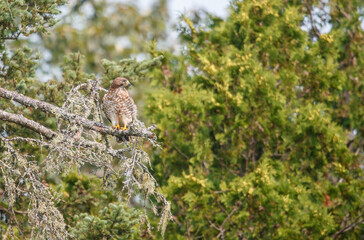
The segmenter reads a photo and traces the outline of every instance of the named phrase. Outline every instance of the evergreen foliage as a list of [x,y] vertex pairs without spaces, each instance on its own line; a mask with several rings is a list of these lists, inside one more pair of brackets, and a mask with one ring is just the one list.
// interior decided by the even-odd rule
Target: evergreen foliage
[[59,13],[58,7],[66,3],[66,0],[51,0],[36,2],[37,1],[19,0],[5,0],[0,3],[1,16],[0,17],[0,23],[1,27],[0,32],[0,41],[4,42],[3,41],[7,39],[18,39],[20,35],[28,36],[33,33],[39,32],[40,33],[46,33],[48,28],[55,25],[57,21],[54,16]]
[[[176,224],[170,226],[166,233],[167,239],[197,238],[210,239],[216,238],[233,239],[321,239],[325,238],[360,239],[363,235],[364,196],[363,191],[363,137],[364,115],[363,98],[364,60],[363,56],[364,32],[360,26],[364,5],[358,1],[307,2],[275,0],[271,1],[232,1],[229,16],[225,21],[212,15],[201,13],[191,17],[183,16],[184,22],[180,25],[181,37],[187,47],[183,55],[179,57],[168,55],[160,71],[154,73],[156,89],[148,98],[145,112],[150,121],[159,124],[159,137],[163,142],[163,150],[154,154],[153,162],[164,192],[173,199],[172,210],[176,218]],[[302,23],[310,19],[313,9],[317,9],[318,16],[332,26],[330,33],[320,33],[321,25],[308,23],[308,31],[302,30]],[[152,48],[151,52],[156,55],[158,51]],[[330,11],[324,14],[328,6]]]
[[[115,239],[122,240],[135,239],[139,239],[138,216],[138,212],[134,210],[122,203],[117,204],[119,205],[113,204],[109,205],[100,211],[101,212],[97,215],[101,217],[90,215],[84,213],[80,215],[75,216],[74,221],[77,223],[75,227],[71,229],[71,233],[72,238],[77,239]],[[129,220],[134,219],[133,222]]]

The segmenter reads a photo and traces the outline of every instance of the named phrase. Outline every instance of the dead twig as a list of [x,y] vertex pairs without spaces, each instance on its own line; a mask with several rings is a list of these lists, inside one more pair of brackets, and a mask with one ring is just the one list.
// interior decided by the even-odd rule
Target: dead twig
[[359,216],[352,222],[353,223],[347,225],[343,228],[341,229],[331,236],[332,239],[336,239],[342,234],[346,232],[351,230],[360,224],[364,224],[364,221],[363,214]]

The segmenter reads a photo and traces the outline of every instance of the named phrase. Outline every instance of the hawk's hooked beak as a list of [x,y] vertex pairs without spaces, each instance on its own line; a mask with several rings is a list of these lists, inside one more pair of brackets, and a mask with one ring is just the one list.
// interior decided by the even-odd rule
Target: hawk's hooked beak
[[129,87],[130,85],[134,86],[128,79],[127,84],[126,86]]

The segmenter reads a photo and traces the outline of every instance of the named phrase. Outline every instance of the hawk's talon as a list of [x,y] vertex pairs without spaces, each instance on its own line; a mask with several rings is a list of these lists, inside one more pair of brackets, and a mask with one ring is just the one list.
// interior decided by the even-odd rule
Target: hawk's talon
[[119,124],[115,126],[111,126],[115,129],[113,130],[117,130],[121,129],[120,125]]
[[112,126],[114,130],[121,130],[124,131],[129,129],[125,126],[127,125],[125,125],[122,127],[121,128],[119,124],[115,126]]

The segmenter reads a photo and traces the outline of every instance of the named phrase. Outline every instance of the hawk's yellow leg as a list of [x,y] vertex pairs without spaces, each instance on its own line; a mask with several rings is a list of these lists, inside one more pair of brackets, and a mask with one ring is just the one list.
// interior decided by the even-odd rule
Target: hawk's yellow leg
[[128,128],[127,129],[126,125],[125,123],[123,127],[121,127],[121,130],[127,130]]

